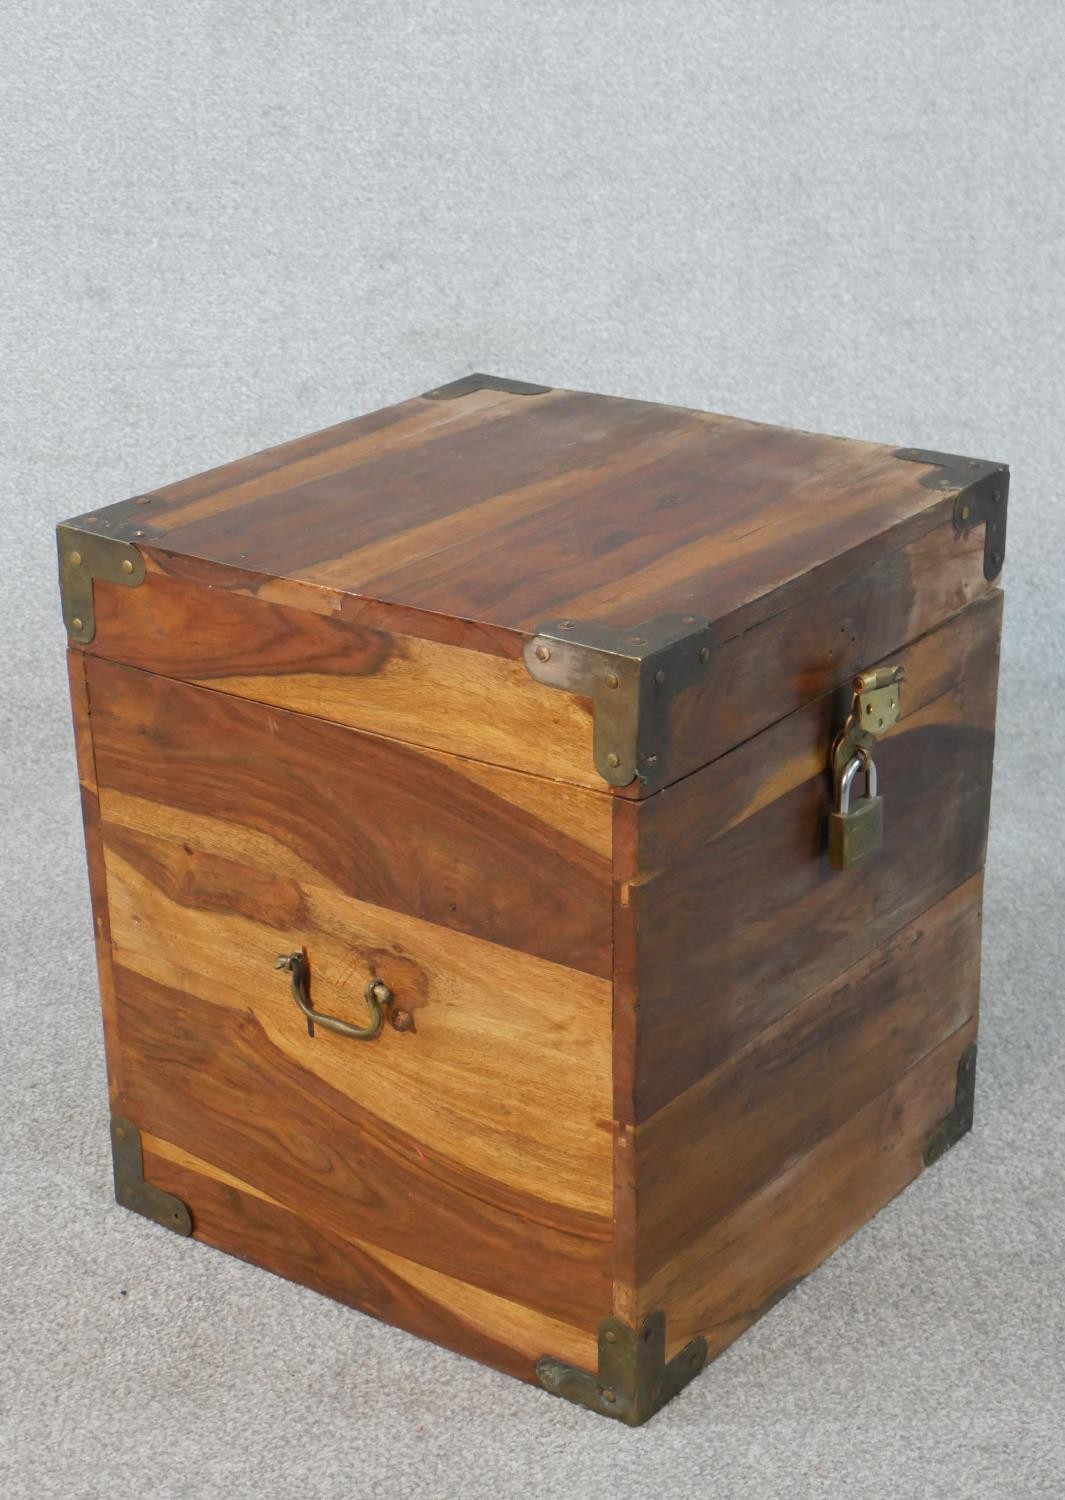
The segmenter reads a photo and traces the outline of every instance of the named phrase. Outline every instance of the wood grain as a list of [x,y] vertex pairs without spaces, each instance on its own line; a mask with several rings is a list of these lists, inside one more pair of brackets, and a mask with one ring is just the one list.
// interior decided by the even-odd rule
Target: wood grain
[[877,757],[885,806],[885,847],[875,859],[842,874],[829,869],[825,847],[829,745],[842,716],[830,695],[818,700],[703,770],[643,803],[618,804],[618,817],[637,819],[635,863],[617,871],[616,900],[639,931],[636,980],[638,995],[634,1119],[644,1120],[748,1043],[760,1031],[983,867],[993,748],[1001,598],[982,599],[898,656],[909,672],[902,721],[882,740]]
[[890,1081],[903,1074],[976,1015],[979,1001],[981,875],[975,876],[874,949],[840,977],[801,1002],[637,1129],[635,1147],[639,1233],[637,1276],[648,1280],[695,1238],[739,1209],[741,1205],[876,1098]]
[[890,1085],[862,1110],[759,1191],[751,1194],[737,1211],[711,1225],[640,1286],[641,1310],[666,1309],[668,1357],[698,1333],[705,1337],[714,1358],[827,1257],[838,1246],[921,1173],[926,1138],[953,1107],[958,1059],[976,1034],[975,1022],[968,1023]]
[[[156,819],[154,805],[105,795],[103,831],[115,961],[149,981],[229,1011],[233,1020],[253,1015],[267,1042],[314,1085],[319,1081],[461,1167],[485,1172],[519,1191],[608,1220],[611,1212],[610,982],[345,897],[334,890],[218,853],[205,818],[178,827]],[[313,1040],[291,998],[288,977],[273,970],[274,956],[306,947],[316,1009],[359,1022],[365,1015],[364,987],[370,978],[382,978],[414,1025],[410,1032],[385,1031],[371,1046],[319,1030]]]
[[121,1050],[117,1041],[109,908],[100,820],[99,800],[84,655],[70,648],[67,653],[68,675],[94,937],[94,943],[108,1074],[108,1086],[112,1112],[118,1112],[121,1106]]
[[[306,1069],[272,1040],[257,1015],[159,984],[116,963],[117,1015],[125,1068],[125,1096],[130,1115],[140,1127],[256,1186],[310,1223],[358,1237],[451,1276],[578,1325],[591,1326],[610,1297],[610,1221],[512,1189],[490,1173],[462,1167]],[[189,1203],[195,1225],[198,1205]]]
[[595,1334],[451,1277],[320,1224],[309,1222],[256,1188],[150,1134],[143,1137],[145,1169],[150,1181],[197,1205],[195,1238],[426,1338],[531,1382],[536,1360],[546,1349],[581,1367],[595,1364]]
[[256,848],[265,836],[278,847],[278,870],[313,868],[317,879],[358,900],[383,906],[606,978],[610,973],[610,862],[593,831],[598,817],[603,839],[609,839],[609,803],[586,792],[561,790],[553,805],[530,798],[522,776],[477,766],[467,775],[461,761],[93,659],[88,666],[100,784],[190,814],[203,814],[238,828]]
[[598,788],[603,786],[592,760],[592,719],[588,701],[534,682],[520,658],[520,639],[515,636],[513,657],[330,617],[216,584],[206,587],[194,577],[172,577],[153,568],[137,590],[97,586],[97,631],[90,648],[94,655],[263,703],[292,710],[413,744]]
[[953,497],[935,466],[899,459],[891,449],[654,404],[566,391],[521,396],[489,388],[450,401],[416,400],[105,509],[93,520],[134,540],[148,560],[148,581],[135,590],[97,584],[94,654],[437,749],[595,787],[588,704],[530,681],[519,664],[522,644],[541,622],[563,616],[623,628],[671,610],[710,620],[722,648],[702,687],[675,700],[669,777],[681,777],[983,592],[981,529],[958,537],[952,523]]

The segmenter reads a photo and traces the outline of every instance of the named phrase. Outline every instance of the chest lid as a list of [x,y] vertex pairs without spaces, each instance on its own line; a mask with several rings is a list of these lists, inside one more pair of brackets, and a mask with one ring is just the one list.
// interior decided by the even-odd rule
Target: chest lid
[[73,644],[112,660],[494,764],[638,797],[677,779],[931,627],[992,586],[1003,562],[1008,471],[1000,464],[826,436],[645,402],[472,375],[413,399],[67,522],[58,529],[65,624]]

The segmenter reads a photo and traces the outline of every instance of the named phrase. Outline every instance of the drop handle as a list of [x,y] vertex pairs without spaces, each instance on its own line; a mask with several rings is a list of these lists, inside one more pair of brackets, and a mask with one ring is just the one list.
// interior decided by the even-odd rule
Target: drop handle
[[315,1024],[355,1040],[370,1041],[377,1037],[383,1028],[385,1008],[392,1003],[393,995],[388,986],[381,979],[371,978],[366,985],[364,992],[370,1016],[369,1024],[362,1026],[315,1011],[310,1003],[309,986],[309,965],[304,952],[299,951],[278,956],[274,964],[275,969],[290,971],[292,998],[307,1020],[308,1035],[313,1037]]

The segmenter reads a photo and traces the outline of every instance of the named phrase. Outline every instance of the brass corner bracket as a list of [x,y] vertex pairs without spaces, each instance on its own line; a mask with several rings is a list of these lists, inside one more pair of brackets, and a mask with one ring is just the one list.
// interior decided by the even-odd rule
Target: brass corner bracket
[[1010,470],[1005,464],[934,451],[905,448],[894,451],[894,457],[938,467],[941,473],[925,476],[920,482],[925,487],[942,490],[956,490],[953,520],[957,535],[966,536],[978,525],[984,524],[984,577],[992,582],[1001,571],[1004,562]]
[[704,1368],[708,1353],[706,1341],[697,1336],[666,1364],[665,1357],[665,1314],[660,1311],[650,1314],[636,1331],[614,1317],[604,1320],[598,1328],[598,1371],[594,1374],[569,1365],[551,1356],[541,1356],[536,1365],[536,1376],[547,1391],[631,1426],[643,1425]]
[[112,1118],[110,1127],[113,1161],[115,1197],[119,1204],[185,1237],[192,1234],[191,1212],[180,1199],[144,1181],[143,1156],[139,1130],[127,1117],[117,1115]]
[[474,373],[423,393],[425,399],[442,400],[452,400],[483,389],[497,390],[519,395],[536,395],[550,393],[554,388],[546,386],[479,373]]
[[954,1107],[929,1136],[924,1147],[923,1160],[927,1167],[937,1161],[966,1134],[972,1129],[974,1115],[977,1045],[973,1043],[965,1048],[958,1062],[955,1101]]
[[524,661],[531,676],[540,683],[592,699],[593,713],[593,757],[597,771],[611,786],[626,786],[636,778],[651,788],[661,783],[665,776],[669,702],[704,675],[714,647],[710,624],[692,615],[664,614],[642,624],[622,629],[569,619],[547,622],[524,646]]
[[145,573],[144,560],[136,546],[112,530],[94,530],[81,519],[57,525],[59,581],[64,623],[71,638],[82,645],[91,642],[95,633],[93,580],[97,579],[133,588],[144,580]]

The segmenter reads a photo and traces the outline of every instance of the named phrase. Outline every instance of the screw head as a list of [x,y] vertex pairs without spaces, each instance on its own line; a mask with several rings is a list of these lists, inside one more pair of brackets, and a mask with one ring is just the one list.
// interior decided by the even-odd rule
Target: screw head
[[549,648],[545,645],[541,645],[536,648],[535,655],[541,661],[545,662],[551,659],[551,653]]
[[664,670],[660,669],[655,674],[655,683],[660,686],[664,684],[666,680],[666,674]]
[[74,550],[69,553],[69,560],[72,565],[79,566],[82,561],[82,555],[76,550]]
[[133,561],[127,558],[122,560],[122,571],[126,573],[132,573],[134,568]]
[[81,631],[83,628],[83,620],[79,617],[74,617],[72,620],[72,628],[76,631]]
[[961,506],[960,511],[960,517],[963,522],[967,522],[969,520],[971,513],[971,507],[967,504]]
[[609,1403],[614,1403],[616,1400],[616,1394],[614,1390],[610,1388],[602,1388],[601,1391],[602,1398]]
[[992,499],[994,503],[999,503],[1002,498],[1002,494],[1001,490],[995,490],[992,495]]
[[613,1329],[609,1329],[604,1332],[604,1340],[612,1344],[617,1342],[617,1334]]
[[607,764],[613,768],[619,767],[620,759],[617,753],[613,752],[609,752],[606,757]]
[[391,1019],[391,1023],[394,1029],[401,1032],[413,1031],[414,1021],[413,1015],[409,1011],[400,1009],[392,1012]]
[[606,676],[606,685],[611,689],[616,689],[619,685],[619,679],[617,675],[613,673],[608,673]]
[[699,662],[705,663],[709,658],[710,654],[709,647],[703,646],[699,652]]
[[114,1134],[116,1139],[120,1141],[125,1139],[126,1135],[125,1127],[121,1125],[116,1125],[114,1128]]

